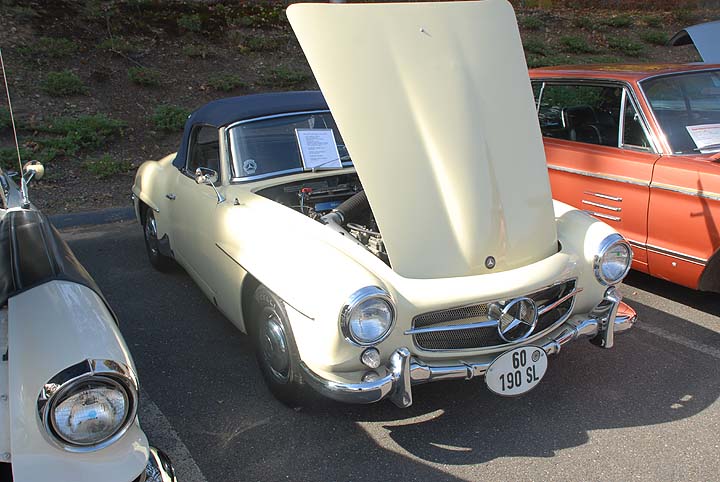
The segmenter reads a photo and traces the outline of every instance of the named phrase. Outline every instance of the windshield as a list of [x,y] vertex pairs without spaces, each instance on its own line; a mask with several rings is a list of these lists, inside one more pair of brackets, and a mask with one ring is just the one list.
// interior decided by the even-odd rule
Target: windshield
[[641,86],[673,152],[677,154],[693,154],[720,151],[720,70],[692,72],[676,75],[654,78],[641,82]]
[[329,112],[287,115],[245,122],[236,125],[228,129],[233,179],[251,179],[303,171],[303,165],[297,139],[296,129],[331,129],[337,146],[338,154],[344,165],[349,165],[348,153],[334,120]]

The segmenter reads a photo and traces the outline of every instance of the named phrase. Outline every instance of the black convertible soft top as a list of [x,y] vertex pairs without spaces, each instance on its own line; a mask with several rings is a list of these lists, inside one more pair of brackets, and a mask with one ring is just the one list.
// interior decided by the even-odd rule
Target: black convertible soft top
[[63,239],[44,214],[33,210],[19,210],[7,212],[0,222],[0,306],[4,305],[9,298],[17,294],[53,280],[66,280],[86,286],[94,291],[107,303],[94,280],[79,262]]
[[191,114],[186,122],[182,142],[173,164],[180,169],[185,166],[187,147],[193,126],[200,124],[221,127],[238,121],[285,113],[321,110],[327,110],[328,106],[320,91],[299,91],[295,92],[282,92],[250,95],[220,99],[206,104]]

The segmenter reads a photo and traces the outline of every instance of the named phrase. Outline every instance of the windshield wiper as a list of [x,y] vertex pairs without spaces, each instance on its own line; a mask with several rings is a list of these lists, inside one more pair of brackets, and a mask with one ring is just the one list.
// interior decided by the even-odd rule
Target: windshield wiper
[[[347,161],[351,161],[351,159],[349,155],[345,155],[338,158],[335,158],[324,162],[312,167],[313,168],[309,169],[312,172],[316,172],[317,168],[333,163],[337,161],[343,162]],[[336,169],[341,169],[344,167],[342,166],[339,168],[333,168]],[[328,169],[331,170],[333,169]]]
[[720,149],[720,142],[719,142],[717,143],[716,143],[705,145],[701,147],[697,147],[692,150],[698,151],[713,150]]

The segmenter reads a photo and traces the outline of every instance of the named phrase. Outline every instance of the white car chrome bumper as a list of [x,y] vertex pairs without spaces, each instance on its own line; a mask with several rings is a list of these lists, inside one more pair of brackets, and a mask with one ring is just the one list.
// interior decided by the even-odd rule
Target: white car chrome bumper
[[[387,375],[376,380],[366,382],[352,383],[329,380],[318,375],[301,362],[306,382],[324,396],[341,402],[365,404],[372,403],[388,398],[400,407],[409,407],[412,403],[412,385],[436,381],[454,379],[463,379],[467,380],[484,375],[493,360],[480,363],[460,363],[455,365],[439,366],[429,366],[413,356],[407,348],[402,347],[394,351],[387,366]],[[621,301],[621,297],[614,288],[609,288],[604,299],[583,321],[566,321],[559,334],[542,346],[547,355],[557,354],[563,345],[576,339],[588,337],[595,345],[610,349],[614,343],[614,334],[626,331],[633,326],[637,318],[635,311]]]

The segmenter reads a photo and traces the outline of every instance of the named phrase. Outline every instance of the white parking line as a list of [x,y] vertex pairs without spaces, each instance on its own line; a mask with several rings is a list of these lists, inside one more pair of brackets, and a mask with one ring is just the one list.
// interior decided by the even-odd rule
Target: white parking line
[[142,427],[148,437],[151,444],[164,452],[171,458],[178,481],[207,482],[207,480],[192,457],[189,451],[165,416],[157,406],[148,396],[141,392],[141,398],[139,410],[139,419]]
[[667,331],[658,327],[641,323],[635,325],[636,328],[653,334],[686,347],[713,357],[720,360],[720,349],[712,346],[703,344],[690,339]]

